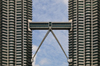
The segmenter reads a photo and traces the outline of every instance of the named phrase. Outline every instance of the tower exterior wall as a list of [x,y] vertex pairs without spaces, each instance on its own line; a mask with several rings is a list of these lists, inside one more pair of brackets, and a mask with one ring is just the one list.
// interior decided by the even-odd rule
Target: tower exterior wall
[[32,66],[31,62],[32,52],[32,38],[31,31],[28,31],[28,20],[32,20],[32,0],[0,0],[0,66]]
[[69,20],[72,20],[72,28],[69,32],[69,58],[72,59],[74,60],[70,63],[69,62],[69,66],[100,66],[100,0],[69,0]]

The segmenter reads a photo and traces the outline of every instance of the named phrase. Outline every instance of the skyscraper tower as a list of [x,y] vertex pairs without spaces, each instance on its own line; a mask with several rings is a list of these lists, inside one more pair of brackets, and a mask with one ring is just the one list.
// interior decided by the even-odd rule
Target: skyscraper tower
[[69,20],[72,20],[72,28],[69,32],[69,58],[71,58],[73,60],[70,64],[69,62],[69,66],[100,66],[100,0],[69,0]]
[[32,66],[31,62],[32,50],[31,51],[32,47],[31,36],[31,31],[28,31],[28,20],[32,20],[32,0],[0,0],[0,66]]

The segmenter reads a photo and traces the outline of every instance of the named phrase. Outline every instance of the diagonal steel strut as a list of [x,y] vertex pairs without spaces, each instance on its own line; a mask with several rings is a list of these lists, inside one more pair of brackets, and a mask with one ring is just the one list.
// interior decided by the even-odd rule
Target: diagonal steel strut
[[39,46],[34,55],[32,58],[32,63],[34,59],[34,58],[36,55],[39,49],[43,43],[50,31],[51,31],[51,32],[55,38],[61,48],[67,59],[68,59],[68,58],[62,46],[54,33],[50,27],[46,34]]
[[52,30],[51,31],[51,32],[55,38],[61,48],[67,59],[68,59],[68,58],[62,46],[56,36]]
[[49,34],[50,30],[48,30],[42,41],[39,46],[34,55],[32,58],[32,63],[34,59],[34,58],[36,55],[39,49],[43,43],[48,34]]

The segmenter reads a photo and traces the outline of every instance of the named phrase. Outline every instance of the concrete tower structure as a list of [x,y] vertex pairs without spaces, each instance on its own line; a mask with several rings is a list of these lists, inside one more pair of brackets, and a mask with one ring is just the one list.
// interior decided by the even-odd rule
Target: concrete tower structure
[[72,20],[72,28],[69,32],[69,58],[73,60],[70,64],[69,62],[69,66],[100,66],[100,0],[69,0],[69,20]]
[[0,0],[0,66],[32,66],[31,61],[32,53],[32,49],[31,51],[32,47],[32,42],[31,37],[32,39],[31,31],[28,31],[28,20],[32,20],[32,0]]

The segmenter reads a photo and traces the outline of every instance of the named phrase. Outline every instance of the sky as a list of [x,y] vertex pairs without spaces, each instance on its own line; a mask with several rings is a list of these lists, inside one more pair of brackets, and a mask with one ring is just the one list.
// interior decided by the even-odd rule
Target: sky
[[[35,22],[68,22],[68,0],[31,0],[33,1],[32,10],[33,8],[32,15],[33,13],[32,17],[32,21]],[[49,34],[43,43],[36,56],[34,60],[34,63],[31,65],[36,66],[68,66],[67,59],[61,49],[57,42],[53,36],[52,33],[49,33]],[[41,42],[47,31],[48,30],[36,30],[32,31],[32,53],[33,51],[32,55],[34,55],[35,52]],[[53,30],[55,34],[60,42],[66,53],[68,56],[68,30]]]

